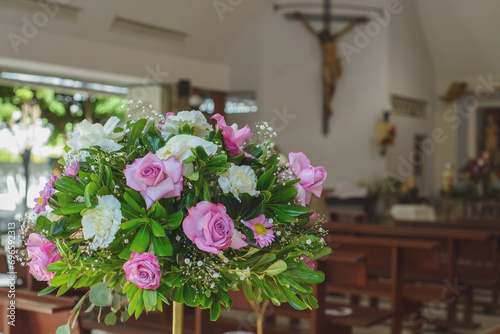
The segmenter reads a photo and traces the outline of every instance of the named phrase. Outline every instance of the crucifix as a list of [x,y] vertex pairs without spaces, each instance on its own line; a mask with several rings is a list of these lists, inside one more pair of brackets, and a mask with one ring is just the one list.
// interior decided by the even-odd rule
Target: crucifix
[[[322,69],[323,83],[323,133],[328,135],[328,120],[333,114],[332,105],[337,83],[342,73],[341,60],[338,55],[336,46],[337,40],[355,27],[359,23],[367,22],[367,18],[363,16],[359,17],[343,16],[335,16],[331,15],[331,0],[324,0],[323,6],[324,12],[322,15],[304,15],[297,11],[291,14],[286,14],[285,17],[289,19],[297,19],[301,21],[309,32],[316,36],[321,45],[323,57]],[[350,22],[342,29],[335,33],[331,33],[330,27],[331,23],[336,22]],[[323,23],[323,30],[318,32],[311,26],[310,21],[319,21],[320,19]],[[279,9],[278,5],[274,8]],[[282,8],[286,5],[281,5]]]

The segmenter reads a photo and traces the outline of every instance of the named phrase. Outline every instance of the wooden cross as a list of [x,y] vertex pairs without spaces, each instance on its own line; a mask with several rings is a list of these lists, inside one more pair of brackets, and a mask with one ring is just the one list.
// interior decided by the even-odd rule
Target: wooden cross
[[[369,20],[364,16],[337,16],[331,15],[331,11],[332,5],[331,0],[324,0],[323,5],[323,15],[313,14],[304,15],[297,11],[293,13],[285,14],[285,18],[293,20],[299,20],[303,23],[307,30],[317,37],[322,47],[323,59],[322,69],[323,79],[323,133],[328,135],[328,118],[334,114],[331,106],[337,83],[342,73],[341,61],[337,54],[336,45],[337,39],[348,32],[360,23]],[[331,33],[331,22],[349,22],[344,28],[334,34]],[[323,21],[323,30],[318,32],[312,27],[309,21]],[[295,6],[308,5],[312,4],[291,4],[287,5],[276,5],[275,9]]]

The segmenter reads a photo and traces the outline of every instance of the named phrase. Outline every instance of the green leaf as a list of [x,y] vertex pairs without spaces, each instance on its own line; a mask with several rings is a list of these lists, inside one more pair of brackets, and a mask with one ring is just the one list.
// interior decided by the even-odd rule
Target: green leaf
[[122,322],[126,322],[130,317],[130,316],[126,311],[122,311],[121,314],[120,321]]
[[288,267],[286,271],[282,273],[282,275],[299,282],[302,282],[308,284],[321,284],[324,280],[324,273],[318,271],[314,271],[301,261],[295,262],[288,263]]
[[104,186],[103,186],[98,190],[97,194],[98,196],[102,196],[109,195],[109,191],[108,187]]
[[87,208],[91,207],[92,206],[91,197],[96,195],[98,190],[98,188],[97,186],[93,181],[85,186],[84,194],[85,204]]
[[145,306],[148,311],[152,311],[155,308],[157,299],[157,294],[155,290],[145,289],[143,293],[144,303]]
[[284,272],[287,268],[287,263],[282,260],[278,260],[266,269],[265,271],[268,275],[273,276],[279,275],[280,273]]
[[157,257],[158,256],[172,256],[173,254],[173,249],[170,241],[168,237],[167,236],[159,238],[155,236],[152,237],[152,242],[154,247],[154,251]]
[[200,175],[201,174],[197,171],[193,173],[190,175],[185,177],[192,181],[197,181],[199,179]]
[[323,257],[324,256],[329,255],[331,253],[332,249],[328,247],[323,247],[325,248],[322,248],[317,252],[314,254],[313,260],[317,260]]
[[94,308],[95,306],[96,305],[91,303],[87,309],[86,308],[85,313],[90,313]]
[[255,265],[255,267],[259,267],[259,266],[264,264],[267,263],[274,261],[276,259],[276,255],[273,253],[267,253],[263,255],[262,256]]
[[158,222],[154,220],[150,220],[151,230],[154,236],[158,237],[162,237],[166,236],[165,232],[163,228]]
[[116,314],[114,312],[110,312],[106,315],[105,320],[105,324],[108,325],[115,325],[117,320]]
[[73,216],[67,217],[67,222],[66,229],[69,230],[74,230],[79,228],[82,227],[81,220],[82,222],[82,217],[79,215],[71,215]]
[[66,283],[66,285],[61,285],[56,295],[56,296],[60,296],[67,292],[70,288],[70,285],[69,287]]
[[282,291],[290,305],[296,309],[301,310],[305,310],[307,307],[307,305],[297,297],[295,293],[291,292],[290,290],[283,286],[279,285]]
[[131,243],[128,243],[126,247],[119,253],[118,257],[121,259],[127,260],[130,259],[131,253]]
[[149,228],[145,224],[139,231],[135,237],[132,243],[131,247],[131,251],[136,252],[141,254],[147,250],[150,244],[150,233]]
[[137,140],[141,135],[144,128],[147,122],[147,120],[145,119],[140,119],[136,121],[131,131],[130,138],[130,144],[134,146]]
[[273,178],[274,169],[270,169],[265,172],[265,173],[261,175],[257,183],[257,185],[256,189],[259,190],[267,190],[273,185],[275,178],[274,176]]
[[[71,203],[73,204],[69,204],[58,209],[53,211],[53,213],[59,215],[59,214],[64,215],[69,215],[77,213],[79,213],[84,209],[86,208],[86,204],[84,203]],[[56,211],[58,212],[62,212],[60,213],[56,213]]]
[[196,152],[196,153],[199,158],[200,159],[206,162],[208,161],[209,157],[205,150],[202,146],[198,146],[195,148]]
[[149,219],[144,217],[140,217],[138,218],[134,218],[122,223],[121,223],[120,227],[124,230],[135,228],[141,223],[144,222],[149,222]]
[[92,303],[98,306],[105,307],[110,305],[112,301],[112,291],[108,289],[109,282],[102,282],[90,288],[89,298]]
[[62,206],[73,203],[74,202],[72,197],[71,196],[67,194],[62,192],[59,192],[56,194],[57,198],[57,199],[60,205]]
[[251,301],[255,300],[255,296],[253,292],[252,284],[248,278],[243,281],[242,285],[244,292],[245,296],[247,299],[247,300]]
[[50,281],[51,286],[58,287],[64,284],[66,284],[70,275],[69,273],[64,273],[66,274],[58,275],[57,275],[53,278]]
[[42,296],[50,293],[57,289],[57,287],[52,286],[48,286],[42,290],[38,292],[38,296]]
[[46,229],[46,228],[51,226],[53,222],[46,217],[41,215],[37,218],[36,222],[36,226],[40,228],[41,229]]
[[135,212],[140,213],[141,213],[143,207],[139,205],[139,203],[130,195],[127,192],[123,194],[123,197],[124,199],[127,203]]
[[65,176],[64,176],[55,182],[55,187],[57,190],[71,194],[83,196],[84,192],[84,188],[83,184],[76,180],[72,178]]
[[121,299],[120,295],[116,294],[115,294],[112,299],[111,308],[112,311],[115,312],[119,311],[121,306]]
[[227,164],[227,155],[223,154],[219,154],[219,155],[212,157],[207,163],[207,167],[209,167],[222,166]]
[[181,224],[183,220],[183,215],[182,211],[179,211],[169,215],[168,216],[164,225],[165,228],[171,230],[178,228]]
[[296,197],[298,193],[296,188],[292,186],[284,186],[280,187],[277,187],[271,191],[272,195],[270,200],[268,201],[273,202],[277,202],[290,201],[294,199]]
[[215,321],[219,318],[221,310],[221,306],[219,301],[218,298],[214,298],[214,299],[210,307],[210,319],[211,321]]
[[69,324],[64,324],[66,325],[59,326],[56,331],[56,334],[71,334],[71,332]]

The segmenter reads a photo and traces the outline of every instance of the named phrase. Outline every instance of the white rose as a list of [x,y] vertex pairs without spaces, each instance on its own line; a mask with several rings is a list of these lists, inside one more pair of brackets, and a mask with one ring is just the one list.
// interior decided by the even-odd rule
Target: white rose
[[178,134],[178,129],[183,128],[186,124],[195,129],[193,135],[200,137],[205,137],[213,128],[207,121],[205,117],[202,112],[195,110],[191,111],[181,111],[174,115],[168,117],[163,125],[163,129],[162,136],[166,139],[172,134]]
[[[195,148],[199,146],[203,147],[208,155],[214,155],[217,151],[217,145],[198,137],[190,135],[178,135],[173,137],[167,142],[165,146],[161,148],[156,152],[156,156],[163,160],[166,160],[173,156],[181,163],[188,158],[194,156],[194,155],[190,148]],[[184,164],[183,171],[183,176],[190,176],[194,171],[192,162],[188,164]]]
[[113,195],[106,195],[98,198],[99,203],[97,207],[86,211],[82,218],[83,235],[85,240],[92,238],[94,238],[90,246],[91,249],[104,248],[108,247],[111,242],[115,239],[115,235],[119,229],[122,219],[121,204]]
[[220,186],[224,193],[232,193],[240,202],[239,194],[243,193],[247,193],[253,196],[257,195],[260,192],[256,190],[256,177],[254,171],[248,166],[237,166],[231,163],[231,167],[223,174],[219,177],[218,181]]
[[113,130],[120,121],[115,115],[106,122],[104,126],[101,124],[93,124],[86,120],[82,121],[78,126],[78,132],[72,138],[68,140],[67,145],[75,151],[93,146],[98,146],[107,151],[116,151],[122,148],[123,146],[115,142],[123,137],[123,133],[114,133]]

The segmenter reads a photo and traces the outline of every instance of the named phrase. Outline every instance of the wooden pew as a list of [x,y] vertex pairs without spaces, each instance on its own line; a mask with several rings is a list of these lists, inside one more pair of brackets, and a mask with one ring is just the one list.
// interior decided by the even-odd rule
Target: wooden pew
[[[319,308],[314,310],[298,311],[285,302],[279,308],[271,304],[267,309],[264,330],[266,334],[302,333],[323,334],[328,327],[328,332],[333,332],[337,334],[351,334],[353,327],[369,327],[391,317],[392,311],[354,305],[347,306],[352,309],[352,314],[345,316],[333,316],[324,313],[330,309],[337,309],[346,305],[328,302],[326,298],[331,286],[337,286],[348,287],[352,286],[361,287],[367,283],[366,272],[365,255],[357,253],[336,252],[319,262],[320,269],[325,272],[326,278],[324,283],[314,287],[314,293],[318,300]],[[195,334],[219,334],[228,331],[240,330],[245,331],[255,331],[252,321],[254,317],[253,310],[242,291],[230,291],[230,295],[234,302],[233,307],[226,317],[222,316],[217,323],[208,322],[208,310],[197,310],[197,320],[204,325],[197,326],[200,330]],[[276,316],[289,317],[288,327],[276,321]],[[309,319],[309,330],[298,326],[300,319]],[[234,315],[236,310],[239,315]]]
[[[324,227],[329,230],[331,235],[340,234],[360,235],[369,236],[379,236],[395,238],[411,238],[415,240],[435,240],[439,242],[439,248],[440,256],[445,258],[441,268],[433,273],[429,272],[414,278],[420,280],[437,283],[445,281],[453,283],[458,276],[457,258],[472,259],[480,252],[489,254],[491,257],[491,250],[494,246],[494,240],[491,233],[471,231],[467,231],[444,229],[426,229],[410,227],[405,227],[378,225],[331,223]],[[472,323],[472,289],[467,289],[464,293],[466,300],[466,313],[463,321],[458,321],[456,316],[457,300],[453,301],[448,304],[448,315],[446,321],[439,321],[439,327],[477,328],[477,324]],[[479,274],[472,273],[472,277],[468,277],[470,280],[475,279],[484,280]],[[494,284],[494,278],[487,282],[482,283]],[[489,251],[485,251],[485,245]]]
[[[18,288],[15,291],[15,299],[9,298],[9,288],[0,288],[0,307],[2,311],[0,317],[0,322],[2,330],[4,334],[31,334],[35,333],[54,334],[59,326],[67,323],[71,311],[78,300],[70,297],[58,297],[50,295],[38,296],[36,292],[25,290]],[[10,325],[8,316],[12,312],[7,309],[11,304],[11,300],[15,300],[15,326]],[[77,325],[76,328],[72,333],[80,333],[80,329]]]
[[[442,288],[417,287],[406,282],[405,273],[410,270],[435,270],[438,266],[437,242],[427,240],[423,241],[407,239],[400,239],[377,237],[366,237],[329,234],[328,241],[335,249],[358,252],[363,252],[366,256],[368,270],[384,270],[384,277],[391,281],[379,281],[378,276],[369,279],[366,286],[346,288],[342,286],[330,288],[329,292],[346,293],[354,295],[381,298],[389,298],[391,302],[391,308],[393,312],[391,333],[400,333],[405,314],[412,313],[418,313],[422,301],[435,299],[441,295]],[[426,261],[419,261],[419,257],[424,258]],[[416,294],[422,298],[414,298]],[[387,269],[389,275],[385,274]]]
[[[487,309],[500,309],[499,299],[500,281],[500,221],[491,219],[461,219],[452,221],[431,221],[403,220],[393,222],[397,226],[409,226],[418,228],[451,229],[481,232],[492,234],[493,239],[491,243],[482,247],[472,247],[460,250],[461,254],[468,252],[471,256],[473,261],[468,264],[459,264],[457,270],[460,276],[466,283],[475,287],[490,289],[492,290],[492,302],[474,302],[475,304],[483,306]],[[484,278],[482,279],[467,278],[472,272],[476,276],[480,276]]]

